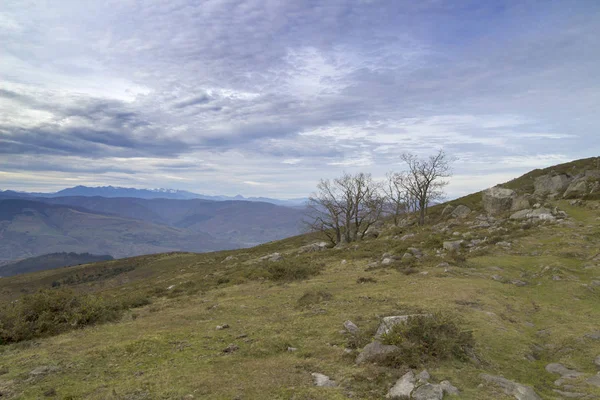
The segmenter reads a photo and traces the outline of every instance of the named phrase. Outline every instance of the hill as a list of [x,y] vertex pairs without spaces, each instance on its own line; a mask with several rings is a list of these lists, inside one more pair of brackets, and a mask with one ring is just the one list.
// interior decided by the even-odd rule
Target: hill
[[[559,166],[506,183],[503,190],[485,191],[432,208],[426,226],[418,227],[413,216],[406,216],[397,227],[385,221],[366,240],[334,248],[322,247],[320,234],[303,235],[246,249],[201,254],[168,253],[69,267],[0,279],[0,316],[4,321],[0,336],[7,342],[27,333],[11,323],[25,309],[74,298],[69,304],[95,305],[94,327],[85,327],[78,308],[72,317],[82,325],[70,325],[55,336],[39,328],[53,325],[32,325],[39,337],[2,346],[0,390],[5,398],[35,399],[45,396],[98,399],[217,399],[230,398],[253,399],[383,399],[391,391],[411,393],[413,399],[536,399],[597,398],[600,394],[600,331],[600,201],[594,198],[598,180],[587,162],[567,173]],[[572,198],[570,189],[586,186]]]
[[28,200],[0,200],[0,260],[15,260],[55,252],[87,252],[97,254],[108,254],[118,258],[128,256],[178,250],[198,252],[231,248],[231,243],[222,242],[205,233],[201,233],[103,213],[94,212],[81,207],[70,205],[58,205]]
[[114,258],[109,255],[97,255],[86,253],[69,253],[63,252],[61,253],[53,253],[21,260],[11,263],[0,265],[0,277],[5,277],[25,273],[76,265],[112,260]]

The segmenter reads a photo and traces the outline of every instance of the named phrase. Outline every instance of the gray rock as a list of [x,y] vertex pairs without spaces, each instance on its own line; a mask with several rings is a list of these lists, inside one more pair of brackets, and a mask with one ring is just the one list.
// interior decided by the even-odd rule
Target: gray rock
[[464,205],[459,205],[451,212],[451,216],[458,218],[464,218],[468,216],[471,212],[470,208]]
[[384,258],[381,262],[382,265],[389,265],[393,263],[395,261],[391,258]]
[[407,234],[403,236],[399,239],[402,241],[404,241],[411,238],[415,236],[415,234]]
[[298,349],[294,347],[287,347],[287,351],[290,352],[296,352]]
[[410,317],[421,316],[429,316],[429,314],[408,314],[410,315],[392,316],[384,317],[381,323],[376,332],[375,337],[378,338],[382,335],[387,333],[396,325],[406,323]]
[[543,207],[535,209],[527,209],[519,211],[511,215],[509,219],[518,220],[523,220],[534,219],[544,221],[554,221],[556,218],[549,209]]
[[486,381],[490,383],[494,384],[498,386],[503,390],[505,394],[514,396],[518,400],[543,400],[535,392],[531,387],[518,383],[509,380],[503,377],[499,376],[495,376],[487,374],[481,374],[480,377]]
[[529,214],[534,210],[530,209],[524,209],[513,213],[510,217],[510,219],[515,220],[522,220],[529,219]]
[[517,197],[513,199],[513,202],[511,207],[511,211],[517,211],[530,208],[530,204],[529,199],[523,196],[517,196]]
[[216,330],[222,330],[230,328],[229,324],[222,324],[224,325],[220,325],[216,326]]
[[33,377],[43,376],[54,372],[58,372],[61,368],[54,366],[41,366],[37,367],[28,374]]
[[431,377],[427,370],[423,370],[418,374],[416,378],[420,381],[423,382],[427,382]]
[[590,333],[589,333],[585,335],[586,338],[594,340],[600,340],[600,331],[595,331]]
[[319,373],[310,373],[313,378],[314,385],[318,387],[333,387],[337,386],[336,382],[332,380],[327,376],[323,374]]
[[441,214],[441,217],[447,217],[451,215],[454,209],[455,208],[451,205],[446,205],[443,210]]
[[558,175],[544,175],[539,177],[535,179],[534,184],[534,195],[538,196],[555,195],[562,193],[567,189],[571,182],[572,178],[564,174]]
[[377,238],[381,233],[378,229],[372,226],[368,228],[364,235],[365,238]]
[[236,346],[238,345],[231,343],[233,344],[229,344],[226,348],[222,350],[222,352],[227,353],[232,353],[238,350],[239,350],[239,346]]
[[573,379],[578,377],[584,375],[584,374],[575,370],[570,369],[559,363],[550,363],[545,367],[546,371],[551,373],[558,374],[562,377],[561,378]]
[[410,253],[417,258],[419,258],[423,256],[423,254],[421,250],[417,248],[413,247],[410,247],[406,250]]
[[599,355],[595,358],[594,363],[597,367],[600,367],[600,355]]
[[460,250],[463,240],[456,240],[454,241],[444,241],[443,244],[443,249],[445,250],[452,251],[456,251]]
[[428,383],[425,383],[417,388],[412,394],[411,399],[418,400],[442,400],[444,395],[443,390],[440,385]]
[[444,393],[451,395],[459,395],[459,390],[448,381],[446,380],[445,380],[439,383]]
[[410,371],[400,378],[389,391],[386,396],[386,398],[391,399],[402,399],[402,400],[411,398],[411,394],[415,386],[415,377],[413,372]]
[[356,359],[355,362],[360,365],[366,362],[371,362],[376,361],[384,356],[395,352],[399,350],[398,346],[390,345],[384,345],[378,341],[373,341],[364,347],[363,349]]
[[568,199],[579,198],[584,196],[588,191],[588,183],[586,178],[581,178],[572,182],[568,187],[564,193],[563,198]]
[[259,258],[260,261],[267,261],[276,262],[282,260],[283,258],[280,253],[273,253]]
[[508,211],[510,211],[512,207],[513,201],[516,196],[514,190],[497,187],[493,187],[484,191],[482,196],[483,206],[486,212],[490,214],[496,214]]
[[587,379],[586,378],[586,383],[587,383],[593,386],[600,387],[600,372],[595,375]]
[[411,253],[407,252],[402,256],[402,260],[405,261],[409,261],[415,258],[415,256]]
[[351,334],[358,334],[360,330],[356,324],[349,320],[348,320],[343,323],[345,330]]
[[236,257],[232,255],[231,255],[227,257],[222,261],[223,263],[231,261],[237,260],[237,257]]
[[325,242],[318,242],[300,247],[298,251],[299,254],[305,253],[316,252],[322,251],[327,249],[327,243]]
[[586,395],[582,393],[569,392],[563,391],[556,389],[552,390],[564,398],[580,398],[584,396]]

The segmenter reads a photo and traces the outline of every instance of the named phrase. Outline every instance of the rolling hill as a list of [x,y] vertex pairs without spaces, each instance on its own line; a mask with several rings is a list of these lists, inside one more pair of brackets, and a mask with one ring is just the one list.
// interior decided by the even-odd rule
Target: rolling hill
[[76,265],[93,263],[94,262],[108,261],[114,258],[109,255],[95,255],[87,253],[70,253],[62,252],[60,253],[53,253],[25,259],[15,262],[0,265],[0,277],[5,277],[20,274],[34,272],[44,270]]
[[[418,227],[410,214],[396,226],[385,220],[368,239],[335,248],[311,245],[324,239],[319,233],[305,234],[251,248],[200,254],[180,253],[157,254],[50,270],[0,279],[0,338],[8,342],[0,347],[0,391],[5,399],[35,399],[43,397],[101,399],[369,399],[402,398],[393,393],[406,393],[414,399],[481,399],[556,400],[570,398],[592,399],[600,397],[600,305],[600,201],[596,191],[600,182],[588,159],[530,173],[494,189],[431,207],[426,226]],[[62,332],[48,333],[45,319],[33,339],[17,341],[17,334],[30,332],[10,323],[30,309],[53,303],[91,306],[98,322],[90,326],[68,323]],[[71,316],[80,322],[80,308]],[[584,187],[575,197],[572,190]]]

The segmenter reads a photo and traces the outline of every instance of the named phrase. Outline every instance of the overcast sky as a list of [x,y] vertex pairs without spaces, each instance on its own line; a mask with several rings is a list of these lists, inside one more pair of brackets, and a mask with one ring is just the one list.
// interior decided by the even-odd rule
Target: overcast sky
[[389,170],[401,170],[400,153],[410,152],[426,156],[442,148],[457,159],[448,193],[456,196],[495,185],[533,169],[600,154],[600,0],[585,1],[289,0],[72,0],[23,1],[0,1],[0,189],[51,191],[75,185],[111,185],[144,188],[165,187],[211,194],[263,195],[282,198],[303,197],[313,191],[319,178],[332,178],[344,172],[366,171],[380,178]]

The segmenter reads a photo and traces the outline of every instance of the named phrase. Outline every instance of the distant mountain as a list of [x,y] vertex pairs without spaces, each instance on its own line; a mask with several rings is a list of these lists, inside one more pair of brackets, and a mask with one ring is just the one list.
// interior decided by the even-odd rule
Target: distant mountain
[[216,201],[229,201],[234,200],[258,202],[265,202],[283,206],[296,207],[303,206],[307,200],[306,198],[300,198],[285,200],[276,199],[265,197],[245,197],[240,195],[232,196],[215,195],[215,196],[199,194],[187,191],[181,190],[158,188],[160,189],[140,189],[110,186],[98,187],[77,186],[50,193],[33,193],[19,192],[8,190],[4,192],[0,191],[0,198],[28,198],[37,197],[41,198],[70,197],[74,196],[95,197],[97,196],[109,198],[125,197],[147,199],[177,199],[181,200],[188,199],[200,199]]
[[57,252],[87,252],[97,254],[110,254],[118,258],[129,256],[177,250],[199,252],[236,248],[241,247],[236,243],[217,239],[207,233],[194,231],[106,213],[93,211],[74,205],[50,204],[44,202],[21,199],[0,199],[0,260],[14,260]]
[[96,262],[113,260],[113,257],[109,255],[95,255],[87,253],[70,253],[62,252],[60,253],[52,253],[26,259],[0,266],[0,277],[3,277],[32,272],[63,267]]

